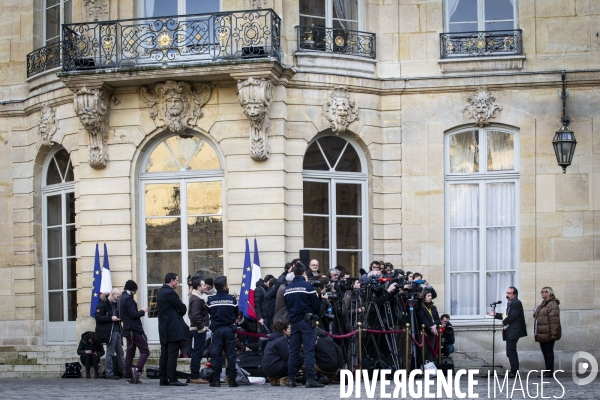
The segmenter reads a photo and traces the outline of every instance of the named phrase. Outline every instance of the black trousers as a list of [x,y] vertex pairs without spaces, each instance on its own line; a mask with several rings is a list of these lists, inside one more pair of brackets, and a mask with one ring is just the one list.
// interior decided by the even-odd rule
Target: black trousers
[[177,380],[176,373],[177,361],[179,353],[179,350],[181,343],[180,341],[175,341],[173,342],[169,342],[165,344],[161,344],[161,350],[159,362],[159,377],[161,382],[166,382],[167,380],[170,382],[176,382]]
[[90,370],[90,366],[93,366],[94,371],[98,373],[98,363],[99,359],[96,354],[90,353],[86,353],[85,355],[81,355],[80,358],[81,362],[85,367],[87,372],[91,371]]
[[511,372],[515,372],[516,373],[519,369],[519,361],[517,349],[517,345],[518,339],[514,340],[508,340],[507,338],[506,343],[506,354],[509,360],[509,361],[511,368]]
[[553,340],[552,342],[542,343],[540,343],[540,348],[544,357],[545,365],[545,370],[554,371],[554,355],[553,350],[555,342]]
[[226,374],[231,380],[235,381],[237,375],[236,368],[236,359],[235,334],[230,326],[223,326],[212,330],[211,360],[214,373],[213,379],[218,380],[222,369],[222,364],[223,358],[222,353],[225,352],[225,356],[227,360]]

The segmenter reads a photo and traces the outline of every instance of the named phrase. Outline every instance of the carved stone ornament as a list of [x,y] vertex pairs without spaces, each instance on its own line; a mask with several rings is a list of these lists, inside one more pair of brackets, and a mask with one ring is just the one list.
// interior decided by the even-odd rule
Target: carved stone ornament
[[349,124],[359,119],[358,114],[358,109],[354,101],[350,100],[347,88],[339,86],[341,87],[335,87],[328,101],[323,104],[323,110],[322,115],[329,121],[330,127],[334,133],[339,134],[345,132]]
[[495,103],[496,99],[488,90],[487,87],[479,87],[474,93],[467,98],[469,104],[463,109],[463,113],[467,113],[469,119],[474,120],[475,124],[481,127],[490,123],[488,120],[495,117],[496,112],[502,110],[502,108],[499,104]]
[[178,134],[183,133],[186,129],[193,128],[202,116],[201,108],[208,102],[212,94],[213,88],[212,84],[202,83],[198,89],[193,91],[189,83],[168,80],[163,83],[156,84],[151,91],[146,87],[142,87],[139,93],[144,102],[150,106],[150,116],[154,121],[157,127],[166,127],[172,132]]
[[103,90],[92,89],[84,88],[76,92],[74,96],[74,103],[75,111],[89,136],[89,162],[90,166],[97,169],[106,168],[108,160],[106,152],[108,133],[108,126],[110,110],[109,94]]
[[263,79],[258,80],[251,77],[244,81],[239,80],[237,85],[238,89],[238,98],[250,123],[250,152],[251,158],[257,161],[266,160],[270,157],[270,153],[268,145],[268,137],[270,129],[270,109],[272,98],[272,85],[270,81]]
[[55,118],[55,111],[53,107],[45,104],[41,111],[41,117],[38,123],[39,132],[43,140],[43,144],[47,146],[51,146],[55,143],[54,140],[54,136],[58,128]]
[[251,0],[251,8],[256,9],[260,9],[267,5],[267,0]]
[[89,16],[93,18],[94,21],[98,21],[100,16],[103,14],[108,15],[108,0],[84,0],[84,4]]

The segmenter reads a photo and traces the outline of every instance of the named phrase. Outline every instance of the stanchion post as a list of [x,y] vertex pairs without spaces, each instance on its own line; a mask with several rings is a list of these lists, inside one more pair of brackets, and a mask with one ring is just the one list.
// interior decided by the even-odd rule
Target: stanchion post
[[425,363],[425,326],[423,323],[421,326],[421,344],[422,342],[421,350],[422,360],[423,366]]
[[410,339],[411,335],[410,324],[406,322],[405,329],[405,367],[407,375],[407,377],[410,370],[409,363],[409,355],[410,357],[409,351]]
[[437,335],[438,343],[438,364],[441,365],[442,363],[442,333],[443,333],[441,329],[438,329],[438,337]]
[[[362,372],[362,322],[358,322],[358,347],[359,365],[358,369]],[[359,376],[358,380],[360,381],[361,377],[360,373]]]

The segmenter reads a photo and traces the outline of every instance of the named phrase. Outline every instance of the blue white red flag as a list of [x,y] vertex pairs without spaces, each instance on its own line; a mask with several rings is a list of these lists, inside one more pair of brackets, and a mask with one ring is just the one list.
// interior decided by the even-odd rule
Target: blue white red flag
[[100,292],[102,276],[102,272],[100,266],[99,251],[98,244],[96,244],[94,264],[92,284],[92,289],[90,305],[90,316],[95,317],[96,308],[101,294]]
[[108,259],[107,248],[106,244],[104,244],[104,251],[103,266],[102,270],[101,279],[100,294],[105,293],[110,293],[113,287],[112,282]]
[[257,319],[254,303],[254,291],[256,288],[256,283],[261,277],[259,258],[256,239],[254,245],[254,262],[250,263],[250,255],[248,238],[246,240],[246,248],[240,296],[240,300],[238,305],[244,316],[247,318]]

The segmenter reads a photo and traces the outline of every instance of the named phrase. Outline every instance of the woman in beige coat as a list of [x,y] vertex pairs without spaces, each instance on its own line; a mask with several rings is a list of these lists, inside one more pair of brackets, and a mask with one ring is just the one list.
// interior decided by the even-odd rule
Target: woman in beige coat
[[560,310],[559,307],[560,301],[554,297],[554,293],[551,287],[545,287],[540,292],[543,300],[541,304],[534,308],[534,312],[533,316],[535,320],[534,329],[535,341],[540,343],[540,347],[545,360],[545,370],[550,371],[549,375],[552,375],[554,368],[554,355],[553,350],[555,342],[561,338]]

